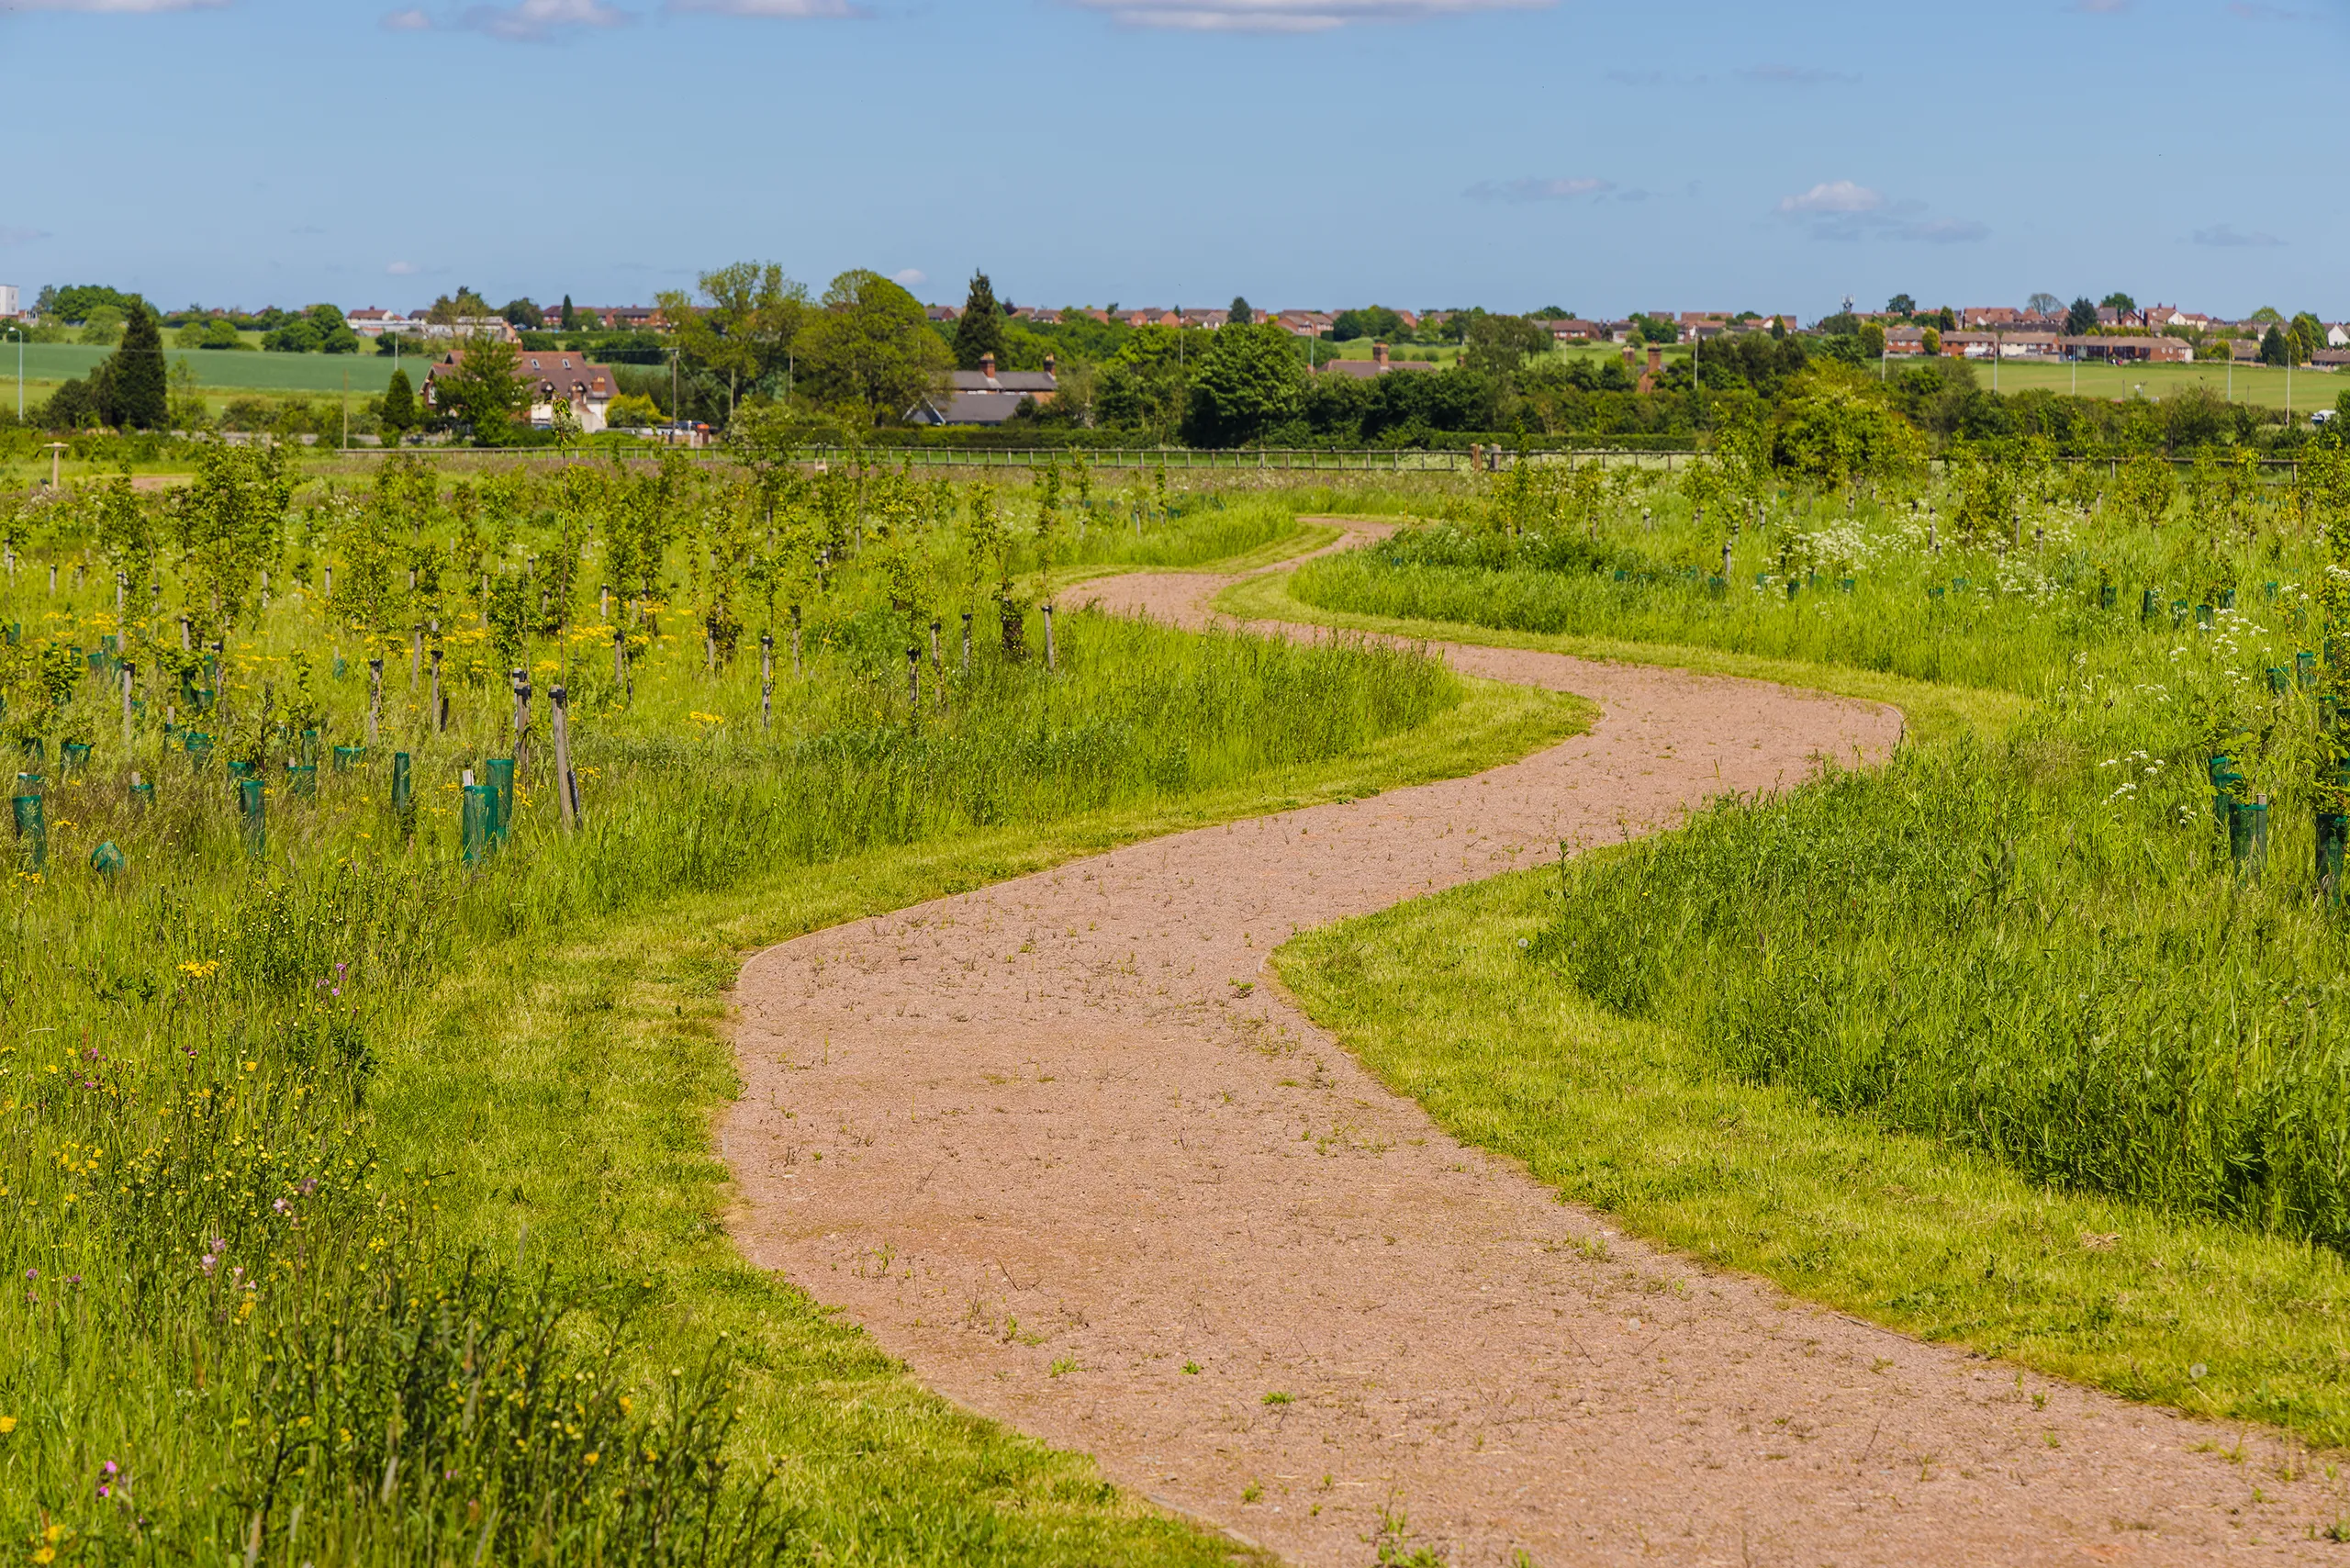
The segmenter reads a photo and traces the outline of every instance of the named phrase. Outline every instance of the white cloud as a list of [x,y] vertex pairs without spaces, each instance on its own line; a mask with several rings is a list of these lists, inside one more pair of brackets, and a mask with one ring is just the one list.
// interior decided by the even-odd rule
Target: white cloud
[[1818,183],[1807,191],[1783,198],[1775,208],[1779,216],[1806,226],[1814,240],[1846,242],[1873,239],[1930,244],[1973,243],[1988,238],[1989,229],[1977,220],[1927,217],[1924,204],[1912,200],[1891,200],[1879,191],[1849,180]]
[[908,268],[892,274],[893,281],[910,289],[927,283],[927,274],[920,269]]
[[631,14],[596,0],[518,0],[513,4],[502,6],[479,5],[469,7],[459,17],[458,26],[508,41],[545,41],[564,32],[582,28],[607,28],[631,21]]
[[2246,233],[2236,230],[2231,225],[2222,223],[2197,230],[2192,236],[2192,242],[2199,245],[2223,248],[2272,248],[2284,246],[2286,241],[2273,235],[2259,231]]
[[408,276],[416,274],[420,270],[416,263],[407,261],[395,261],[387,265],[385,270],[389,276]]
[[380,20],[381,27],[386,30],[398,31],[422,31],[431,29],[432,23],[428,14],[420,9],[404,9],[386,14]]
[[2118,16],[2129,11],[2132,0],[2076,0],[2075,10],[2085,14],[2107,16]]
[[797,19],[844,18],[866,16],[866,8],[848,0],[666,0],[666,9],[680,12],[694,12],[745,17]]
[[1470,187],[1465,193],[1471,199],[1516,204],[1547,201],[1563,201],[1603,196],[1617,190],[1614,182],[1595,176],[1528,177],[1502,182],[1484,181]]
[[1737,73],[1740,78],[1752,83],[1768,85],[1806,86],[1855,84],[1861,80],[1858,74],[1836,71],[1825,68],[1779,63],[1770,63],[1740,70]]
[[8,0],[0,9],[10,10],[51,11],[98,14],[151,14],[222,7],[229,0]]
[[1181,30],[1283,33],[1322,32],[1358,23],[1417,21],[1500,10],[1550,9],[1557,0],[1068,0],[1080,8],[1106,14],[1125,26]]
[[1776,208],[1782,215],[1847,215],[1872,212],[1883,207],[1885,200],[1881,193],[1849,180],[1840,180],[1815,185],[1807,192],[1784,198]]

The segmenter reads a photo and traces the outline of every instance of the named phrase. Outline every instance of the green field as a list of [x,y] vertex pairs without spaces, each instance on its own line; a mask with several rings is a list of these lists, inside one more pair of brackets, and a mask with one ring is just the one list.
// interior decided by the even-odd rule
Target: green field
[[[2223,363],[2119,366],[2008,361],[1997,367],[1996,389],[2003,394],[2035,389],[2121,400],[2142,394],[2151,399],[2167,398],[2190,386],[2204,386],[2232,400],[2290,410],[2300,415],[2336,407],[2336,400],[2350,386],[2338,374],[2302,368],[2290,372],[2265,366],[2230,366]],[[1994,368],[1989,361],[1971,361],[1982,387],[1994,388]]]
[[[287,354],[235,351],[183,350],[165,348],[167,362],[190,365],[198,388],[233,392],[340,394],[347,385],[352,395],[379,395],[388,385],[395,362],[372,352],[353,355]],[[28,401],[40,400],[34,382],[49,386],[84,375],[113,350],[89,345],[32,343],[22,347],[22,363]],[[18,367],[17,344],[0,341],[0,396],[11,396]],[[405,354],[400,361],[413,382],[420,379],[425,362]]]

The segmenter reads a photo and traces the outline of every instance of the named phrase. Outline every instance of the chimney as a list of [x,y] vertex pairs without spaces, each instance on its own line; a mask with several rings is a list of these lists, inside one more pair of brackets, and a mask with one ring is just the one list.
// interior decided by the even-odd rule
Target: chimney
[[996,378],[996,360],[992,352],[983,353],[980,363],[980,371],[984,377],[991,381]]
[[1057,355],[1048,352],[1044,357],[1044,370],[1046,375],[1052,375],[1057,374]]
[[1662,347],[1651,343],[1648,348],[1648,374],[1652,376],[1661,373],[1662,365]]
[[1383,373],[1389,368],[1389,346],[1382,342],[1373,344],[1372,358],[1379,372]]

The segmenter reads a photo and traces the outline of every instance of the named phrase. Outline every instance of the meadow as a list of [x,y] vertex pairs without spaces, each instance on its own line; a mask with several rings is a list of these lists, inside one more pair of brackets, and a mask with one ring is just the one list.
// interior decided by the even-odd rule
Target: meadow
[[[1042,608],[1066,574],[1125,559],[1193,566],[1295,537],[1292,508],[1147,483],[1115,493],[1077,472],[1031,489],[921,484],[883,470],[754,474],[591,466],[446,476],[406,461],[353,487],[320,483],[262,451],[213,450],[191,486],[163,498],[103,483],[9,509],[0,718],[19,757],[17,861],[0,975],[5,1307],[0,1307],[0,1513],[33,1562],[106,1562],[242,1555],[248,1562],[1223,1562],[1232,1549],[1114,1493],[1090,1469],[925,1395],[855,1329],[741,1261],[723,1235],[724,1169],[709,1122],[735,1082],[721,1026],[734,963],[764,943],[1177,826],[1360,793],[1503,759],[1572,727],[1571,701],[1464,684],[1412,653],[1174,631]],[[566,695],[565,774],[550,732],[554,686]]]
[[[185,365],[198,390],[229,392],[341,394],[347,385],[353,397],[381,395],[396,367],[393,358],[373,353],[337,355],[178,349],[165,346],[167,367]],[[35,382],[48,386],[85,375],[114,351],[110,348],[88,345],[31,343],[21,348],[28,402],[40,400],[30,389]],[[0,339],[0,383],[13,382],[17,374],[17,344]],[[412,383],[420,383],[431,359],[404,353],[396,366],[406,370]]]
[[[1610,1206],[1673,1242],[1884,1321],[2200,1413],[2276,1421],[2326,1444],[2350,1439],[2338,1316],[2350,1308],[2350,1160],[2343,1145],[2350,1040],[2334,991],[2350,955],[2338,888],[2345,823],[2342,522],[2350,486],[2331,456],[2288,480],[2205,466],[2176,495],[2131,472],[1963,468],[1943,482],[1823,496],[1774,487],[1526,486],[1300,570],[1282,604],[1250,584],[1226,609],[1778,678],[1900,703],[1911,718],[1908,744],[1880,771],[1838,772],[1780,796],[1722,801],[1681,832],[1460,891],[1297,940],[1281,969],[1314,1014],[1459,1133],[1523,1158],[1568,1195]],[[1740,520],[1725,577],[1722,530],[1696,514]]]

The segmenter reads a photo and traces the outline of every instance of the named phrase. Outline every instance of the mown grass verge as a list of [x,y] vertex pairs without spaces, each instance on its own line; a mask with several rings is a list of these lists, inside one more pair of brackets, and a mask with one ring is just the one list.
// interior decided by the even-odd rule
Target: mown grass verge
[[1518,940],[1535,940],[1558,917],[1558,870],[1515,872],[1298,936],[1276,952],[1275,969],[1303,1006],[1396,1092],[1413,1096],[1456,1137],[1518,1160],[1563,1199],[1606,1209],[1645,1236],[1721,1266],[1753,1271],[1800,1295],[1913,1334],[2200,1416],[2275,1422],[2319,1444],[2350,1443],[2350,1369],[2341,1344],[2350,1312],[2350,1265],[2322,1247],[2028,1182],[1992,1159],[1820,1110],[1798,1092],[1713,1077],[1707,1056],[1673,1028],[1618,1017],[1535,968]]
[[739,1257],[723,1227],[732,1188],[711,1127],[717,1107],[738,1088],[727,1038],[728,990],[744,957],[778,939],[1015,877],[1144,837],[1474,771],[1513,758],[1583,726],[1588,705],[1553,694],[1474,682],[1466,700],[1424,728],[1390,738],[1357,756],[1182,801],[866,854],[591,923],[551,947],[520,941],[490,946],[419,1001],[405,1037],[387,1045],[373,1103],[388,1152],[403,1164],[433,1171],[443,1225],[507,1258],[571,1267],[597,1259],[647,1280],[645,1358],[688,1365],[726,1335],[744,1379],[738,1451],[747,1460],[781,1459],[800,1532],[842,1558],[873,1562],[1213,1562],[1234,1555],[1231,1544],[1153,1512],[1105,1484],[1086,1457],[1061,1453],[963,1412],[922,1389],[854,1326]]
[[1268,573],[1233,585],[1216,596],[1212,610],[1245,621],[1281,622],[1417,639],[1558,653],[1582,658],[1674,667],[1700,673],[1764,680],[1897,706],[1905,716],[1905,739],[1930,743],[1970,732],[1986,737],[2003,734],[2030,709],[2029,700],[2013,693],[1976,688],[1940,686],[1891,674],[1682,644],[1643,643],[1597,636],[1523,633],[1466,623],[1409,620],[1324,609],[1297,599],[1289,591],[1289,573]]

